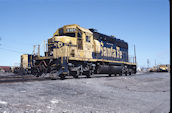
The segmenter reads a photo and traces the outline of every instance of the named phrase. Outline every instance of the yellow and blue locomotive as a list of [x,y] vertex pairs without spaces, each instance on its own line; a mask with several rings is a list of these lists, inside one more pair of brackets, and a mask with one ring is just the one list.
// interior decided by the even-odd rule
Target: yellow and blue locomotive
[[53,79],[59,76],[62,79],[69,75],[75,77],[73,78],[77,78],[81,75],[86,75],[86,77],[90,77],[93,74],[99,73],[100,74],[107,74],[110,76],[113,74],[118,74],[120,75],[125,74],[125,75],[129,74],[136,73],[136,63],[130,63],[128,60],[128,45],[125,41],[118,39],[113,36],[108,36],[100,33],[93,29],[88,29],[81,27],[80,26],[76,24],[71,24],[73,25],[66,25],[58,29],[54,34],[52,38],[48,39],[48,48],[46,52],[45,51],[45,56],[37,56],[33,58],[33,63],[31,67],[32,74],[35,74],[36,76],[40,76],[44,73],[52,73],[49,75],[53,75]]

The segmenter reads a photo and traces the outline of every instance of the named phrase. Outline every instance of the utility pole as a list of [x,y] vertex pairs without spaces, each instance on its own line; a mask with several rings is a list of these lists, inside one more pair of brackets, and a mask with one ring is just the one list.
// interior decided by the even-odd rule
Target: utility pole
[[33,45],[33,53],[31,54],[35,55],[35,51],[36,45]]
[[40,56],[40,45],[38,45],[38,53],[37,54],[39,58]]
[[46,40],[46,52],[48,52],[48,42]]
[[136,57],[136,49],[134,44],[134,59],[136,64],[137,64]]
[[148,58],[147,61],[147,68],[149,68],[149,63],[150,63]]
[[46,52],[45,39],[44,41],[44,52]]

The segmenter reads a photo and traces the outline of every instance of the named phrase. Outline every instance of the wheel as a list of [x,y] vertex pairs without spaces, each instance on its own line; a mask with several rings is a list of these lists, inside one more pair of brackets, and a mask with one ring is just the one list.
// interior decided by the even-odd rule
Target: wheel
[[64,74],[60,74],[59,76],[61,80],[64,80],[65,79],[65,75]]
[[39,69],[35,69],[34,71],[34,75],[37,77],[41,76],[42,74]]
[[78,72],[71,72],[71,73],[73,77],[74,78],[78,78]]
[[114,76],[117,76],[117,74],[114,74]]
[[127,74],[129,73],[125,72],[125,76],[127,76]]
[[51,80],[57,80],[57,77],[52,77]]
[[78,75],[73,75],[74,78],[78,78]]
[[111,77],[111,73],[109,73],[108,76]]
[[36,76],[37,72],[37,69],[35,68],[31,68],[31,74],[35,76]]
[[41,71],[40,73],[39,71],[36,75],[36,77],[38,77],[42,75]]
[[87,71],[86,73],[86,77],[89,78],[91,78],[91,71]]
[[122,73],[119,73],[119,76],[122,76]]
[[50,73],[49,78],[50,76],[51,80],[57,80],[58,76],[54,73]]
[[131,72],[129,72],[129,75],[131,75]]
[[122,70],[122,74],[125,74],[126,77],[128,73],[128,69],[127,66],[123,66]]
[[99,74],[101,70],[100,71],[100,66],[98,66],[96,70],[96,74]]

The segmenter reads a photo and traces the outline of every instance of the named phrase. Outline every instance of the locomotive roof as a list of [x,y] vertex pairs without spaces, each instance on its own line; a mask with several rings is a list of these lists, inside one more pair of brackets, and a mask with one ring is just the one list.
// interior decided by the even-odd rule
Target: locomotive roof
[[88,29],[78,26],[80,25],[74,24],[69,24],[71,25],[66,25],[63,27],[72,27],[76,28],[76,27],[80,29],[81,31],[86,32],[92,34],[92,32]]
[[75,24],[71,24],[69,25],[65,25],[62,27],[57,29],[55,33],[52,35],[55,36],[59,34],[59,29],[66,28],[77,28],[84,32],[88,34],[92,34],[91,35],[93,34],[90,30],[79,26],[80,25]]
[[117,39],[117,38],[113,36],[109,36],[98,32],[94,29],[88,29],[93,32],[93,36],[95,39],[105,41],[109,43],[116,44],[116,46],[117,46],[128,49],[128,43],[123,40]]

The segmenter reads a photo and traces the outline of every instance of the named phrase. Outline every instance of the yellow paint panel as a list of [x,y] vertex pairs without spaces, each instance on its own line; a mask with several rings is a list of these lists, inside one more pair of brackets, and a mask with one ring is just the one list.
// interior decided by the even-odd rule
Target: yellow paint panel
[[25,55],[21,55],[21,64],[23,68],[28,68],[28,55],[24,54]]

